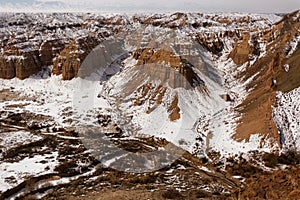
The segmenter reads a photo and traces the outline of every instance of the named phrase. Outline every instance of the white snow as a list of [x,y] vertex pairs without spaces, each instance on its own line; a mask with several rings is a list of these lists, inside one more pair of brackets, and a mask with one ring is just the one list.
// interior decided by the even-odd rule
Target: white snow
[[[54,152],[50,154],[41,155],[37,155],[31,158],[27,157],[22,160],[18,162],[0,162],[0,191],[5,191],[10,188],[14,187],[31,176],[40,175],[49,173],[53,172],[53,170],[58,163],[57,159],[58,153],[59,152]],[[9,178],[13,180],[13,182],[8,182]],[[43,162],[41,164],[41,161],[46,161],[45,163]],[[48,167],[49,169],[47,170],[44,168]]]
[[1,132],[0,135],[1,136],[0,141],[0,147],[1,145],[3,149],[1,150],[5,151],[7,149],[8,149],[22,145],[42,139],[42,137],[35,135],[34,135],[31,133],[23,131],[13,130],[15,131],[7,132]]
[[[92,123],[95,121],[95,115],[93,109],[95,107],[84,107],[90,104],[77,104],[76,108],[84,109],[80,112],[76,112],[73,105],[76,100],[84,102],[83,94],[77,90],[79,77],[69,81],[63,81],[61,75],[59,76],[54,75],[47,78],[41,78],[41,76],[35,75],[24,80],[20,80],[16,78],[9,80],[2,79],[0,82],[0,90],[5,89],[9,89],[13,87],[15,92],[20,92],[21,96],[28,97],[27,100],[19,101],[10,101],[0,102],[0,108],[4,109],[4,106],[18,104],[24,104],[23,108],[11,108],[16,112],[30,111],[36,114],[41,114],[52,117],[57,124],[57,126],[71,127],[75,123],[82,121]],[[90,85],[86,85],[86,89],[85,92],[90,92],[97,96],[98,88],[100,86],[99,82],[90,82]],[[103,107],[107,107],[104,101],[95,97],[95,105],[98,109],[103,103]],[[68,121],[70,118],[72,122]]]
[[288,64],[285,64],[284,67],[285,71],[288,72],[290,67]]
[[236,125],[236,121],[239,119],[234,115],[236,115],[234,111],[229,109],[226,109],[216,115],[210,120],[210,124],[208,129],[213,133],[211,138],[209,147],[220,152],[222,156],[231,156],[236,154],[245,153],[256,150],[260,151],[269,152],[273,149],[275,149],[279,146],[273,146],[272,149],[270,144],[272,144],[271,140],[269,141],[263,141],[266,143],[261,148],[261,142],[263,138],[259,134],[251,135],[249,141],[243,141],[239,142],[231,138],[235,131]]
[[287,93],[278,92],[277,95],[277,101],[278,105],[274,107],[273,108],[273,117],[276,123],[278,128],[281,135],[281,140],[285,149],[285,150],[290,149],[300,150],[300,131],[299,133],[300,127],[300,87],[297,88]]
[[[296,36],[287,46],[287,48],[291,48],[290,49],[288,53],[287,57],[289,57],[294,53],[298,46],[300,42],[300,35]],[[297,31],[300,32],[300,30]]]

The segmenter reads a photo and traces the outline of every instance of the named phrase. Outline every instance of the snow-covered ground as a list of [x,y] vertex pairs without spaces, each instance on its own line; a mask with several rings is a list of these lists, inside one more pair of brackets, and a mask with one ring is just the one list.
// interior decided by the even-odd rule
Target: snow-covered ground
[[0,192],[2,192],[6,191],[6,190],[16,186],[22,182],[30,177],[46,174],[53,172],[54,168],[58,163],[57,158],[58,152],[52,152],[52,153],[41,155],[37,155],[33,157],[27,157],[17,162],[1,162],[0,160]]
[[284,150],[292,149],[300,151],[300,87],[297,88],[287,93],[278,92],[277,95],[277,101],[278,105],[277,106],[273,108],[273,117],[276,123],[278,128],[281,135],[282,145],[283,143]]
[[0,146],[2,146],[2,150],[4,153],[6,149],[8,149],[12,148],[32,142],[40,140],[41,138],[40,136],[34,135],[28,132],[23,131],[19,131],[16,129],[17,130],[12,130],[9,132],[2,132],[1,131]]
[[[73,117],[73,97],[74,89],[76,86],[76,79],[69,81],[63,81],[61,76],[53,76],[45,78],[40,75],[35,75],[25,80],[20,80],[16,78],[9,80],[5,80],[1,79],[0,84],[0,90],[8,89],[17,95],[16,100],[4,101],[0,101],[0,110],[16,113],[30,113],[50,116],[50,121],[35,122],[42,124],[49,124],[53,127],[59,127],[70,128],[79,121],[83,120],[87,123],[93,123],[97,118],[93,115]],[[31,157],[27,157],[18,161],[6,162],[0,160],[0,191],[3,192],[17,185],[30,177],[52,173],[54,169],[58,164],[58,152],[56,151],[51,153],[45,153]],[[0,140],[1,151],[0,156],[7,151],[15,147],[41,140],[41,136],[22,130],[24,128],[16,126],[9,126],[9,132],[0,132],[1,137]],[[21,106],[16,106],[8,107],[11,105],[23,105]],[[47,132],[43,134],[53,134],[55,133]],[[72,137],[63,137],[66,139],[72,139]]]
[[[61,76],[52,75],[51,77],[44,78],[39,75],[34,75],[24,80],[20,80],[16,78],[9,80],[0,79],[0,90],[14,88],[12,91],[18,93],[18,96],[22,97],[22,100],[13,100],[0,102],[0,109],[4,111],[8,105],[24,104],[21,108],[19,107],[9,108],[18,113],[28,111],[34,113],[52,117],[56,123],[57,126],[70,127],[80,120],[84,120],[87,123],[93,123],[95,119],[94,115],[90,119],[88,113],[83,113],[87,116],[83,116],[73,112],[74,104],[79,98],[84,102],[84,94],[81,93],[83,96],[75,96],[79,94],[77,90],[78,86],[78,82],[83,83],[77,78],[70,81],[63,81]],[[100,85],[99,82],[93,82],[94,85],[90,85],[86,88],[94,88],[93,93],[96,97],[97,89]],[[96,112],[92,112],[94,107],[84,107],[84,104],[83,107],[84,111],[95,113]],[[101,99],[95,98],[95,105],[99,105]],[[102,105],[105,107],[105,103],[100,103]],[[86,90],[86,92],[91,92],[90,90]]]

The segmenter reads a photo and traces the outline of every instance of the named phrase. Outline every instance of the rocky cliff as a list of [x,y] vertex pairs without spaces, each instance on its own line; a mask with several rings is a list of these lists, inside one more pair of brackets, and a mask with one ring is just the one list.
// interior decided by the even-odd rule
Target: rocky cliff
[[[300,131],[300,11],[285,15],[281,14],[260,15],[252,14],[216,14],[186,13],[123,16],[117,15],[102,16],[95,14],[66,14],[62,13],[42,14],[0,14],[0,199],[24,199],[41,198],[45,199],[78,198],[109,198],[113,195],[141,200],[146,190],[147,197],[161,199],[202,199],[299,199]],[[166,161],[175,155],[174,163]],[[158,152],[159,158],[151,153]]]
[[83,37],[76,39],[72,41],[67,45],[65,47],[59,54],[58,56],[53,59],[53,71],[52,69],[53,74],[57,75],[62,74],[63,79],[65,80],[69,80],[75,77],[77,74],[81,64],[84,59],[91,51],[94,48],[99,44],[102,38],[100,36],[100,38],[93,36],[86,36],[88,37]]
[[0,64],[0,77],[8,79],[16,77],[20,79],[24,79],[42,70],[43,67],[53,66],[53,74],[62,74],[63,79],[71,79],[76,76],[79,67],[86,55],[106,37],[110,35],[126,23],[122,17],[110,18],[105,19],[99,16],[91,15],[84,16],[69,14],[37,14],[33,15],[27,14],[2,14],[1,19],[3,25],[0,37],[1,41]]
[[[147,15],[122,16],[118,15],[106,17],[94,14],[1,14],[0,18],[3,25],[0,29],[0,78],[10,79],[16,77],[23,80],[45,68],[51,68],[53,75],[62,75],[62,80],[69,80],[77,76],[80,67],[86,57],[95,47],[103,42],[106,38],[120,34],[126,35],[128,31],[142,27],[149,32],[153,31],[172,30],[182,35],[179,37],[189,37],[209,54],[214,65],[228,65],[229,61],[233,62],[230,69],[233,73],[230,79],[225,78],[225,82],[231,85],[236,81],[244,83],[249,94],[246,98],[240,97],[241,101],[237,103],[236,109],[242,117],[233,138],[238,141],[249,140],[252,134],[260,133],[265,139],[273,138],[275,142],[280,144],[280,137],[272,116],[272,106],[276,105],[275,96],[277,91],[289,91],[299,86],[299,44],[299,11],[285,15],[271,15],[203,14],[199,13],[189,14],[184,13]],[[196,66],[209,74],[211,69],[205,65],[191,63],[186,59],[166,50],[151,48],[151,46],[145,47],[141,47],[132,52],[133,58],[137,60],[137,65],[156,63],[165,63],[181,73],[189,83],[178,83],[182,86],[188,84],[194,86],[201,86],[204,91],[206,87],[201,76],[191,69]],[[236,93],[231,95],[223,94],[227,99],[234,101]],[[183,47],[182,52],[189,51],[189,47]],[[230,93],[231,88],[227,87],[228,93]],[[160,94],[166,90],[162,88]],[[162,70],[165,74],[167,70]]]
[[[87,15],[65,14],[2,14],[1,19],[3,25],[0,36],[1,41],[0,66],[0,77],[9,79],[15,77],[22,79],[26,78],[40,71],[45,66],[53,66],[53,74],[62,74],[64,79],[70,79],[76,76],[78,69],[86,56],[91,50],[101,42],[104,38],[122,31],[126,32],[127,28],[133,24],[147,26],[170,28],[175,30],[180,29],[192,36],[203,46],[215,55],[221,55],[224,50],[232,48],[230,44],[225,40],[237,40],[243,37],[241,32],[249,32],[254,31],[260,26],[264,29],[271,25],[262,17],[254,16],[252,20],[247,16],[213,15],[176,13],[171,15],[155,15],[151,16],[143,15],[138,15],[130,17],[121,16],[105,17],[92,14]],[[249,38],[245,37],[240,45],[236,44],[233,51],[230,55],[238,64],[242,63],[247,58],[247,54],[251,53],[246,45]],[[248,27],[249,20],[253,22]],[[258,24],[264,21],[263,26]]]
[[[300,24],[299,12],[295,12],[288,15],[284,16],[282,20],[272,26],[272,28],[266,31],[259,31],[250,38],[247,32],[242,40],[236,43],[230,55],[235,63],[239,65],[243,64],[247,66],[245,71],[238,74],[243,81],[251,80],[247,85],[247,89],[251,91],[249,95],[239,107],[240,111],[243,113],[243,117],[234,137],[239,140],[247,138],[252,134],[261,133],[264,138],[274,138],[280,145],[280,136],[272,116],[272,106],[276,106],[276,101],[275,97],[277,91],[289,91],[300,86],[299,77],[300,79],[299,66],[299,52],[290,53],[292,43],[295,49],[299,49],[299,45],[293,44],[293,40],[299,36]],[[288,64],[289,69],[285,69]]]

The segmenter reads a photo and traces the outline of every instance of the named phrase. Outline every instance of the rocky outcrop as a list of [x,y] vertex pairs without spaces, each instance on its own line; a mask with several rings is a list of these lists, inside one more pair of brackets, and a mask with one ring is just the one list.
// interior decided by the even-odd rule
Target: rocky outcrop
[[247,179],[244,188],[240,190],[239,195],[239,199],[275,199],[294,200],[298,200],[300,196],[300,192],[298,186],[300,184],[299,169],[295,167],[291,167],[291,169],[285,170],[280,170],[269,172],[258,173]]
[[58,57],[54,59],[53,67],[53,71],[52,72],[57,75],[62,74],[63,79],[65,80],[69,80],[75,77],[77,74],[81,64],[86,56],[90,53],[93,48],[95,48],[101,41],[99,40],[101,39],[94,36],[86,36],[88,37],[84,37],[77,39],[74,40],[63,49]]
[[14,13],[0,16],[3,27],[0,27],[0,78],[10,79],[16,77],[22,79],[26,78],[41,71],[43,67],[53,66],[53,74],[62,74],[64,79],[68,80],[76,76],[79,67],[87,54],[98,44],[100,40],[114,33],[118,32],[119,28],[127,23],[123,16],[108,18],[104,20],[98,19],[88,15],[84,17],[79,15],[69,14],[12,14]]
[[64,47],[66,41],[59,39],[48,39],[42,42],[38,40],[32,40],[26,41],[19,40],[16,44],[12,43],[8,43],[3,52],[0,56],[0,78],[4,78],[8,79],[16,77],[20,79],[24,79],[29,77],[29,76],[37,73],[41,70],[43,66],[48,66],[53,64],[53,60],[60,52]]
[[41,65],[39,59],[39,54],[38,49],[37,47],[32,45],[36,41],[30,41],[28,42],[12,44],[9,45],[4,48],[4,52],[0,57],[0,78],[10,78],[17,77],[21,79],[24,79],[35,73],[39,72],[41,69]]
[[[276,91],[288,91],[300,86],[299,80],[300,76],[299,61],[296,61],[299,56],[299,50],[294,52],[291,56],[287,56],[287,48],[289,43],[299,34],[300,26],[300,16],[299,11],[291,14],[287,15],[270,30],[259,33],[262,41],[268,41],[272,35],[272,39],[265,48],[264,56],[260,57],[256,56],[257,60],[251,66],[248,62],[248,67],[238,75],[243,82],[252,79],[247,84],[246,89],[251,91],[238,110],[242,113],[242,118],[236,132],[233,136],[236,140],[241,141],[245,139],[249,141],[250,135],[259,133],[265,139],[271,139],[271,141],[280,145],[280,135],[278,134],[278,130],[272,116],[272,106],[276,106],[276,98],[275,100]],[[237,64],[242,64],[247,61],[246,57],[248,52],[252,52],[245,39],[239,43],[239,47],[235,47],[231,55]],[[288,62],[290,70],[287,73],[284,66]]]
[[[208,34],[209,33],[204,34],[198,33],[196,37],[197,42],[207,49],[210,53],[211,52],[216,55],[220,55],[220,54],[224,48],[224,44],[222,40],[216,33],[212,33]],[[225,34],[224,37],[227,37]],[[227,33],[228,32],[224,33],[227,34]]]
[[[76,76],[78,69],[88,52],[104,38],[114,34],[133,28],[145,26],[150,30],[155,27],[177,30],[182,30],[186,35],[191,37],[213,54],[220,56],[230,48],[231,40],[237,39],[242,35],[241,31],[248,32],[252,32],[257,29],[257,25],[265,27],[268,26],[268,22],[262,18],[246,16],[214,15],[197,13],[197,14],[176,13],[172,14],[138,15],[129,18],[125,16],[117,15],[107,17],[90,14],[83,15],[79,14],[62,13],[48,14],[8,14],[0,16],[1,25],[0,28],[0,78],[10,78],[17,77],[23,79],[38,72],[45,66],[53,66],[53,74],[62,74],[63,79],[69,80]],[[239,64],[247,60],[248,46],[246,49],[247,41],[240,43],[239,40],[232,54],[232,59]],[[161,60],[166,60],[167,55]],[[240,29],[235,29],[237,25]],[[163,56],[157,54],[154,56]]]
[[139,62],[136,64],[140,65],[150,63],[166,63],[164,64],[169,65],[172,67],[181,71],[183,70],[183,67],[180,60],[179,56],[177,56],[172,52],[165,50],[161,49],[155,50],[150,48],[146,48],[144,49],[139,49],[135,51],[133,57]]
[[243,39],[235,43],[234,47],[230,54],[229,53],[229,58],[231,58],[234,62],[235,64],[240,65],[244,64],[245,62],[249,61],[249,58],[253,51],[253,47],[250,46],[250,33],[246,33],[245,35],[244,33]]
[[[204,83],[198,75],[194,72],[192,68],[192,64],[187,61],[187,60],[180,57],[173,52],[162,49],[155,50],[150,48],[146,48],[144,49],[139,49],[134,52],[133,57],[138,61],[136,66],[148,64],[161,64],[165,66],[163,67],[157,65],[157,67],[154,71],[150,69],[146,72],[149,74],[154,74],[164,80],[168,77],[172,88],[182,87],[186,88],[199,86],[204,87]],[[179,72],[183,76],[177,77],[179,76],[173,73]],[[174,70],[169,70],[166,66],[170,66]],[[160,74],[156,72],[162,72]]]
[[62,50],[63,50],[65,46],[67,41],[64,41],[60,39],[50,39],[42,42],[41,46],[40,44],[39,55],[41,64],[44,66],[52,65],[53,63],[53,59],[58,56],[61,51]]
[[10,79],[16,77],[16,71],[14,62],[10,59],[4,58],[5,57],[1,57],[0,60],[0,78]]
[[157,14],[146,18],[147,19],[139,19],[135,17],[133,20],[138,21],[143,24],[145,25],[149,25],[165,27],[173,29],[177,28],[181,28],[187,24],[188,18],[187,14],[183,13],[175,13],[169,16]]

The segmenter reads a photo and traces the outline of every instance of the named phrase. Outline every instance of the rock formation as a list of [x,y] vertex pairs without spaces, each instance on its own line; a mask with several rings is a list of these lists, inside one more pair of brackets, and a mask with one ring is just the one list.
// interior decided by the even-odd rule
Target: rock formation
[[52,72],[57,75],[62,74],[63,79],[65,80],[69,80],[75,77],[77,74],[81,64],[85,57],[89,54],[91,50],[97,46],[100,42],[100,38],[98,38],[94,36],[86,36],[88,37],[84,37],[76,39],[71,42],[60,52],[59,56],[54,59],[53,67],[53,71]]

